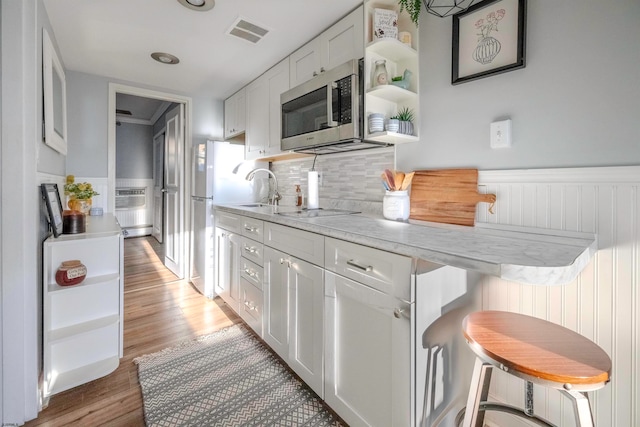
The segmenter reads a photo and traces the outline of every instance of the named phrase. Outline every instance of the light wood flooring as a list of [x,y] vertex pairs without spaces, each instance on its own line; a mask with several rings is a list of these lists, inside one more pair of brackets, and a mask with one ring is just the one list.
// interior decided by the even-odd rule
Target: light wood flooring
[[124,263],[124,355],[117,370],[107,376],[51,397],[47,408],[40,413],[37,419],[28,422],[24,426],[144,426],[141,392],[137,375],[137,366],[132,362],[135,357],[155,352],[201,335],[210,333],[240,321],[238,316],[219,298],[209,300],[198,293],[188,281],[178,279],[163,266],[162,246],[152,237],[125,238]]

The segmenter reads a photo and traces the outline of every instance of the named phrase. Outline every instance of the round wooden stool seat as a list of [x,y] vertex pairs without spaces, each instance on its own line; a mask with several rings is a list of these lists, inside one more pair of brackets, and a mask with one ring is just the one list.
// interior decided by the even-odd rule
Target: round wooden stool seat
[[536,379],[559,384],[557,388],[569,386],[580,390],[593,390],[603,387],[609,380],[612,364],[608,355],[596,344],[579,334],[564,327],[544,320],[521,314],[498,311],[482,311],[469,314],[463,321],[463,334],[476,354],[482,358],[488,358],[503,366],[495,365],[514,375],[518,373],[526,375],[535,383]]
[[[523,416],[541,426],[554,425],[533,414],[533,383],[557,389],[572,400],[578,426],[593,426],[593,420],[586,392],[602,388],[609,382],[612,365],[611,360],[604,350],[587,338],[562,326],[530,316],[500,311],[479,311],[467,315],[462,322],[463,333],[470,347],[477,356],[473,377],[466,408],[459,413],[456,425],[464,418],[463,425],[469,427],[483,425],[484,411],[497,410]],[[487,401],[492,366],[525,380],[525,409],[521,410],[511,406]]]

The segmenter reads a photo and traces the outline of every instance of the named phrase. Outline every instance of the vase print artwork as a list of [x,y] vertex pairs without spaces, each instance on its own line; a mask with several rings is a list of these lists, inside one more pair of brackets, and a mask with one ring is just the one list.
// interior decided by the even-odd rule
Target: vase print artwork
[[500,9],[495,12],[488,13],[485,19],[479,19],[475,24],[476,28],[481,32],[478,35],[478,43],[471,57],[477,62],[484,65],[491,63],[501,50],[501,45],[500,41],[490,35],[492,31],[498,32],[498,22],[503,19],[506,13],[504,9]]

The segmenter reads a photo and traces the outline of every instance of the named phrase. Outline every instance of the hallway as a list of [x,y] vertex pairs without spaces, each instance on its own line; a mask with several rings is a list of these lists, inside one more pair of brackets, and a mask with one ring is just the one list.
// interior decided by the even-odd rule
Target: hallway
[[25,424],[30,426],[144,426],[141,394],[137,374],[137,368],[133,361],[135,357],[155,352],[201,335],[216,331],[239,321],[238,316],[219,298],[209,300],[200,295],[187,280],[178,280],[163,264],[162,246],[151,236],[124,239],[124,355],[117,370],[107,376],[51,397],[48,407],[39,414],[38,418]]

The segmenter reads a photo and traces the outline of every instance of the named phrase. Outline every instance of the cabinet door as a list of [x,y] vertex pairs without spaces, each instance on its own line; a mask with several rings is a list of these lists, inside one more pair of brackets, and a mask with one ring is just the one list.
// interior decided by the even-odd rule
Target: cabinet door
[[361,6],[328,29],[320,35],[320,50],[322,71],[329,70],[346,62],[352,59],[358,59],[364,57],[364,27],[363,6]]
[[290,68],[290,87],[294,87],[303,83],[318,75],[321,67],[320,60],[320,39],[317,37],[294,52],[289,56]]
[[246,91],[247,112],[246,121],[245,144],[245,159],[250,160],[256,159],[262,156],[266,141],[269,136],[269,113],[268,109],[269,101],[269,82],[263,75],[247,86]]
[[349,425],[392,426],[409,426],[411,409],[410,398],[410,305],[379,291],[330,272],[325,272],[325,324],[326,338],[325,357],[326,361],[325,384],[325,400]]
[[281,152],[280,146],[281,142],[281,105],[280,98],[281,94],[290,88],[289,79],[289,59],[287,58],[271,69],[267,73],[267,77],[269,84],[269,102],[268,106],[269,118],[269,136],[264,149],[267,156],[275,155]]
[[245,118],[246,98],[245,87],[227,99],[224,104],[225,139],[233,137],[244,132],[245,130]]
[[290,260],[288,277],[289,287],[289,351],[288,364],[300,377],[307,384],[322,398],[324,397],[324,277],[323,269],[301,260],[294,258]]
[[241,236],[221,228],[217,227],[215,237],[216,241],[215,246],[216,252],[215,271],[215,291],[234,311],[238,312],[240,293],[239,287],[241,263],[241,254],[240,250],[241,246]]
[[287,255],[266,246],[264,252],[264,273],[263,293],[264,297],[263,316],[264,323],[263,328],[264,340],[277,354],[285,360],[288,358],[288,347],[289,343],[288,330],[288,276]]

